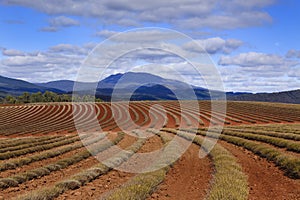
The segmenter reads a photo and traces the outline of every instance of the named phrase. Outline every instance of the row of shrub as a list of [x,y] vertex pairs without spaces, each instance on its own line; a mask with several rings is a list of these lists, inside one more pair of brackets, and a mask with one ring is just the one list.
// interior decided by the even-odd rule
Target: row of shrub
[[60,140],[62,140],[63,136],[52,136],[48,137],[44,137],[39,139],[35,139],[27,141],[19,145],[10,146],[5,148],[0,148],[0,153],[11,152],[22,149],[24,149],[39,145],[48,144],[52,142],[56,142]]
[[94,152],[91,152],[85,149],[85,150],[70,157],[60,159],[54,163],[35,169],[27,171],[23,173],[17,174],[10,177],[0,179],[0,188],[14,187],[19,185],[20,184],[36,178],[42,177],[43,176],[48,175],[52,172],[60,170],[79,162],[91,156],[107,149],[113,145],[113,144],[117,143],[122,140],[124,136],[123,134],[119,134],[112,142],[110,141],[101,143],[102,141],[99,143],[94,144],[93,151]]
[[72,135],[74,136],[67,136],[62,139],[58,139],[60,140],[52,143],[48,143],[43,145],[36,145],[32,147],[27,148],[9,152],[1,153],[0,154],[0,160],[3,160],[11,158],[16,157],[30,153],[47,150],[56,147],[72,143],[76,141],[79,141],[80,139],[79,137]]
[[194,143],[200,146],[203,150],[207,152],[212,159],[215,170],[212,183],[207,198],[209,200],[230,199],[241,200],[245,200],[248,198],[249,190],[248,186],[247,175],[243,174],[242,167],[238,163],[236,158],[228,151],[220,145],[209,140],[205,140],[201,137],[190,134],[186,132],[172,129],[162,129],[165,131],[175,134],[184,138],[188,140],[193,140]]
[[136,199],[146,199],[165,178],[170,168],[169,162],[171,163],[178,158],[178,153],[180,153],[177,148],[176,144],[171,146],[171,149],[168,144],[173,139],[165,133],[153,130],[148,130],[160,136],[164,144],[164,148],[162,154],[164,159],[159,159],[154,162],[152,166],[149,166],[150,169],[158,168],[158,170],[152,171],[146,173],[142,173],[137,175],[131,179],[121,187],[114,190],[103,197],[101,199],[110,200]]
[[275,137],[287,139],[296,141],[300,141],[300,136],[299,134],[295,134],[286,132],[273,132],[271,131],[255,130],[242,127],[235,127],[233,128],[229,127],[225,127],[225,131],[237,132],[246,133],[250,133],[259,135],[263,135]]
[[289,151],[291,151],[299,153],[300,151],[300,143],[298,142],[293,141],[284,139],[283,138],[279,138],[268,136],[250,133],[241,132],[237,131],[225,130],[223,132],[222,130],[222,135],[227,135],[239,137],[251,140],[259,141],[273,145],[277,147],[284,148],[285,148]]
[[53,137],[60,137],[58,136],[43,136],[39,137],[30,137],[14,138],[9,138],[2,141],[2,139],[0,145],[0,149],[11,147],[13,147],[29,143],[42,141],[45,140],[51,139]]
[[80,148],[84,146],[84,145],[88,145],[92,144],[96,142],[104,137],[105,136],[101,134],[101,135],[91,138],[87,137],[90,135],[86,135],[85,137],[81,137],[82,141],[83,139],[84,144],[82,144],[81,140],[80,142],[61,147],[57,149],[54,150],[52,149],[36,154],[30,156],[13,159],[9,159],[8,161],[0,163],[0,171],[3,171],[11,169],[15,169],[24,165],[28,165],[28,164],[46,159],[55,157],[66,153]]
[[[130,157],[142,147],[146,140],[145,137],[137,140],[134,144],[129,147],[125,149],[127,151],[122,151],[118,153],[112,157],[106,160],[105,163],[108,163],[110,167],[101,163],[74,175],[71,177],[62,181],[57,182],[54,186],[46,188],[42,188],[21,196],[17,199],[22,200],[51,200],[57,197],[65,192],[69,190],[73,190],[85,185],[87,183],[92,181],[100,176],[109,172],[113,168],[111,167],[116,167],[120,165],[130,158]],[[124,135],[123,133],[119,133],[119,135],[117,138],[123,137]],[[114,140],[114,144],[117,144],[118,139]]]
[[192,133],[196,133],[200,135],[207,136],[213,138],[218,138],[238,146],[241,146],[264,158],[265,158],[270,161],[273,161],[278,167],[284,171],[286,175],[292,178],[299,179],[300,177],[300,161],[299,157],[296,157],[283,152],[273,147],[257,142],[249,140],[242,138],[226,135],[221,134],[217,134],[213,132],[207,132],[194,130],[190,129],[191,130],[184,130]]
[[[140,174],[130,180],[121,187],[114,190],[101,199],[108,200],[138,199],[146,199],[150,194],[154,192],[157,187],[165,178],[172,164],[178,157],[178,154],[182,153],[180,150],[180,146],[173,145],[169,145],[170,141],[174,142],[171,137],[166,133],[167,132],[172,133],[191,141],[200,146],[203,144],[203,139],[198,136],[195,138],[189,134],[171,129],[164,129],[165,132],[159,132],[150,129],[150,131],[160,135],[165,144],[165,148],[163,154],[163,159],[159,159],[152,165],[162,166],[160,169],[146,173]],[[246,200],[249,192],[247,180],[247,176],[243,173],[241,168],[234,156],[218,144],[217,143],[209,154],[213,160],[215,172],[211,187],[207,199],[212,200],[227,199]],[[211,144],[207,143],[205,144],[209,146],[202,146],[204,150],[208,150]]]

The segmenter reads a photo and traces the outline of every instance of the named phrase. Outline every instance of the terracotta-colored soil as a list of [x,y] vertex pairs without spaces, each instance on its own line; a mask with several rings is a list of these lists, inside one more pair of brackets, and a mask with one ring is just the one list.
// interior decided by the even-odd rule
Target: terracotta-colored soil
[[[9,139],[18,137],[31,136],[58,135],[67,135],[76,134],[76,128],[73,119],[73,115],[77,115],[79,123],[83,131],[99,131],[98,123],[92,122],[93,103],[66,104],[54,103],[47,105],[43,104],[37,105],[0,107],[0,137]],[[218,141],[235,156],[245,172],[249,176],[250,200],[287,199],[287,200],[300,199],[300,180],[294,180],[289,178],[272,163],[260,158],[252,153],[223,141]],[[204,199],[212,178],[212,165],[208,158],[198,159],[199,147],[193,144],[174,165],[167,175],[165,180],[148,199]],[[127,116],[122,103],[114,106],[119,108],[120,113],[112,113],[111,103],[100,103],[95,105],[99,112],[97,118],[102,130],[108,131],[108,139],[113,140],[122,127],[116,127],[116,121],[111,116],[121,116],[119,122],[129,129],[143,129],[162,125],[165,117],[160,108],[156,109],[151,115],[148,109],[157,104],[167,110],[168,121],[165,127],[174,128],[179,125],[188,126],[189,122],[178,114],[179,108],[177,103],[166,101],[156,102],[131,102],[132,107]],[[229,126],[237,125],[286,124],[300,123],[300,105],[292,105],[240,102],[227,102],[227,110],[230,115],[227,119]],[[5,189],[0,191],[0,198],[8,199],[38,189],[52,186],[57,182],[72,176],[99,163],[95,157],[90,157],[59,171],[53,172],[49,175],[29,181],[18,186]],[[113,170],[75,191],[68,191],[57,199],[95,199],[127,182],[134,174]],[[72,156],[84,150],[80,148],[53,158],[39,161],[11,170],[0,173],[0,177],[7,177],[53,163],[60,159]],[[138,152],[143,153],[148,153],[162,148],[163,144],[159,136],[152,136]],[[201,117],[205,127],[210,125],[211,111],[210,113],[211,104],[208,100],[199,102]],[[122,150],[135,143],[137,138],[126,134],[124,138],[118,145]],[[115,148],[110,148],[101,153],[101,157],[104,161],[119,150]],[[280,151],[298,158],[300,153],[290,152],[282,148]],[[33,152],[16,158],[23,158],[40,152]],[[193,121],[192,125],[197,126],[197,121],[185,113]],[[126,123],[130,117],[136,124]],[[191,112],[196,118],[200,115]],[[220,123],[218,119],[214,119],[216,124]],[[150,119],[156,119],[153,124]],[[295,133],[299,133],[296,126]],[[128,165],[129,161],[121,165]],[[118,112],[118,109],[113,111]]]
[[161,149],[163,145],[162,141],[161,140],[158,136],[154,135],[155,136],[150,137],[141,148],[138,152],[141,153],[145,153],[150,152]]
[[60,155],[53,158],[49,158],[39,161],[31,163],[15,169],[7,170],[3,172],[0,172],[0,177],[5,177],[12,176],[16,174],[26,172],[26,171],[34,169],[48,165],[48,164],[56,162],[56,161],[61,159],[70,157],[86,149],[84,147]]
[[[114,188],[117,187],[131,178],[134,175],[129,173],[113,170],[103,175],[82,187],[78,189],[70,191],[68,191],[61,195],[57,198],[55,198],[60,200],[67,199],[78,200],[85,199],[95,199],[95,197],[100,195],[105,192],[109,191]],[[118,144],[119,147],[123,149],[133,144],[133,143],[136,139],[133,137],[129,135],[125,135],[124,139]]]
[[283,171],[279,170],[274,164],[269,162],[265,159],[261,158],[257,156],[251,152],[240,147],[235,146],[222,141],[219,141],[220,144],[231,152],[235,156],[236,156],[244,171],[248,176],[248,180],[250,191],[249,200],[300,200],[300,180],[296,180],[289,178],[285,176]]
[[212,178],[212,165],[209,159],[206,157],[202,159],[199,158],[199,147],[194,144],[192,144],[189,148],[175,164],[170,170],[167,175],[164,181],[152,195],[147,199],[153,199],[166,200],[173,199],[171,200],[196,199],[204,199],[209,188],[210,182]]
[[[85,169],[89,168],[98,163],[100,162],[92,156],[90,156],[90,157],[79,162],[69,166],[66,168],[56,171],[51,172],[50,175],[44,176],[40,178],[32,180],[29,181],[21,184],[17,187],[8,188],[1,191],[1,195],[6,199],[18,196],[27,192],[43,187],[52,185],[58,181],[66,178],[71,176],[76,173],[80,172]],[[117,134],[116,133],[112,133],[108,135],[108,138],[111,139],[115,138]],[[44,166],[43,162],[39,163]],[[81,150],[85,150],[83,147]],[[59,159],[56,159],[52,161],[55,161]]]
[[[103,175],[89,183],[88,183],[84,186],[72,191],[68,191],[56,198],[58,200],[70,199],[74,200],[91,199],[98,199],[103,195],[108,192],[118,187],[125,183],[131,178],[136,174],[134,174],[115,170],[113,170]],[[162,144],[161,143],[160,138],[156,136],[154,136],[150,138],[138,152],[139,153],[143,153],[153,151],[160,148]],[[128,137],[122,141],[123,143],[123,148],[125,148],[125,146],[130,146],[132,143],[132,138]]]

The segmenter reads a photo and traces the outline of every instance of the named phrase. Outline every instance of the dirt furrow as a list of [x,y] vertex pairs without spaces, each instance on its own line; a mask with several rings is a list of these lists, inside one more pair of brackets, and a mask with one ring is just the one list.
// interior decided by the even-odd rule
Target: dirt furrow
[[[85,169],[89,168],[98,163],[100,162],[95,158],[96,157],[91,156],[90,157],[60,170],[51,172],[50,174],[36,179],[34,179],[18,185],[17,187],[13,187],[5,189],[1,191],[1,195],[6,199],[19,196],[19,195],[44,187],[50,186],[57,182],[57,181],[62,180],[76,173],[78,173]],[[108,136],[109,139],[113,139],[118,135],[115,133],[110,133]],[[106,151],[110,149],[105,150]],[[44,163],[43,166],[45,166]]]
[[[101,176],[97,179],[89,183],[88,183],[84,186],[72,191],[68,191],[65,193],[59,196],[56,200],[61,200],[70,199],[74,200],[89,199],[97,199],[102,195],[113,190],[114,189],[119,187],[123,184],[125,183],[136,174],[113,170],[106,174]],[[139,151],[136,153],[145,153],[153,151],[158,149],[161,148],[162,144],[161,140],[158,136],[154,136],[150,138],[149,138]],[[127,141],[123,140],[123,148],[127,145],[125,144],[128,140],[127,146],[130,146],[133,143],[130,143],[130,138],[129,136]]]
[[196,144],[192,144],[188,149],[175,164],[170,170],[167,175],[165,180],[151,196],[147,200],[154,199],[164,200],[167,199],[177,200],[188,199],[203,199],[206,195],[209,188],[210,182],[212,178],[212,164],[208,157],[201,159],[199,157],[199,148]]
[[264,159],[241,147],[236,146],[223,141],[218,141],[222,146],[228,150],[235,156],[236,156],[244,171],[248,176],[248,180],[250,191],[249,196],[249,200],[281,200],[285,199],[290,200],[296,200],[300,199],[300,180],[295,180],[288,177],[284,175],[284,172],[279,169],[272,163]]

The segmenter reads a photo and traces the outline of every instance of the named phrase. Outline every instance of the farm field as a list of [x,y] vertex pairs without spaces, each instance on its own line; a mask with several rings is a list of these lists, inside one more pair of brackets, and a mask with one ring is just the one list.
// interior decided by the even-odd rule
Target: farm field
[[[300,199],[300,105],[271,103],[243,102],[227,102],[226,116],[223,112],[213,111],[210,101],[186,101],[183,108],[177,101],[130,102],[129,107],[125,102],[107,103],[50,103],[46,104],[6,105],[0,107],[0,199],[96,199],[221,199],[281,199]],[[126,166],[136,153],[147,153],[160,149],[164,152],[165,162],[173,164],[153,171],[139,174],[120,171],[99,162],[95,157],[101,156],[113,166]],[[183,144],[188,141],[192,143],[179,159],[173,162],[178,152],[177,147],[167,148],[176,135]],[[219,140],[205,158],[199,158],[199,152],[203,153],[209,149],[209,144],[217,138]],[[114,152],[112,146],[117,146],[127,151]],[[218,126],[225,124],[221,136],[217,132]],[[151,134],[149,138],[139,137],[139,132]],[[216,107],[222,107],[223,102],[215,102]],[[92,147],[93,152],[88,151],[85,146]],[[154,166],[162,163],[152,161]],[[194,109],[195,102],[200,110]],[[112,153],[117,157],[111,158]]]

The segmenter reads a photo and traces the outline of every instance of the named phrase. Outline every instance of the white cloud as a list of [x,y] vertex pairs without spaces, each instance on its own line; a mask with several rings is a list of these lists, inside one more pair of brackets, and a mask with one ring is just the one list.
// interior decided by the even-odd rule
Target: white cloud
[[286,55],[287,58],[300,58],[300,50],[298,50],[292,49],[288,51]]
[[228,56],[222,56],[219,61],[219,64],[224,66],[229,65],[233,65],[245,67],[269,66],[283,66],[296,64],[297,63],[289,60],[286,60],[281,56],[273,54],[269,54],[253,52],[248,52],[250,53],[242,53],[238,55],[232,57]]
[[298,66],[297,66],[289,70],[288,75],[289,77],[293,77],[298,79],[300,82],[300,65]]
[[230,53],[234,50],[243,45],[243,42],[239,40],[231,39],[225,40],[221,38],[217,37],[213,37],[215,38],[211,38],[203,40],[195,40],[186,44],[185,44],[183,48],[190,51],[199,52],[199,53],[206,52],[210,54],[221,53]]
[[49,19],[49,26],[41,28],[40,31],[47,32],[55,32],[62,28],[70,27],[75,26],[79,26],[80,24],[80,22],[71,18],[64,16],[60,16],[56,17]]
[[208,1],[206,0],[187,0],[183,1],[179,0],[169,1],[153,0],[149,1],[133,0],[89,0],[83,1],[71,0],[59,1],[55,0],[51,1],[35,0],[2,0],[3,5],[19,5],[29,7],[51,15],[67,15],[98,18],[103,24],[117,24],[123,26],[136,26],[143,23],[167,23],[177,27],[185,27],[198,29],[202,27],[227,29],[243,27],[256,26],[271,22],[271,18],[269,14],[264,11],[264,8],[274,3],[274,1],[268,0],[261,1],[257,0],[252,1],[236,0],[225,1],[217,0]]
[[237,67],[233,67],[229,68],[229,70],[227,66],[225,67],[220,67],[221,75],[225,85],[226,91],[253,92],[261,92],[280,91],[284,91],[298,89],[300,84],[300,79],[296,77],[287,76],[288,69],[284,68],[277,69],[277,71],[274,71],[267,69],[264,70],[264,67],[260,67],[257,69],[253,68]]
[[3,72],[1,74],[5,76],[19,78],[29,81],[34,82],[41,82],[53,80],[66,79],[74,79],[76,75],[77,71],[81,64],[83,60],[88,53],[95,45],[89,43],[80,47],[75,45],[65,44],[61,44],[51,47],[47,50],[43,52],[22,52],[22,54],[15,49],[14,52],[10,51],[10,54],[3,58],[0,62],[1,67]]
[[198,29],[201,28],[208,27],[216,29],[231,29],[249,27],[256,26],[260,26],[266,23],[270,23],[272,22],[272,18],[271,17],[268,13],[257,11],[246,11],[248,12],[232,13],[231,13],[223,15],[212,15],[189,18],[177,22],[177,25],[182,28]]
[[19,50],[13,49],[3,49],[2,52],[3,55],[6,56],[24,56],[25,54],[25,53]]
[[90,50],[91,50],[93,46],[90,46],[80,47],[76,45],[66,44],[59,44],[54,46],[53,46],[49,48],[49,52],[58,53],[68,54],[81,55],[87,55]]
[[79,21],[77,21],[71,18],[63,16],[58,16],[60,17],[51,18],[49,21],[50,26],[55,27],[65,27],[76,26],[80,25]]
[[[146,43],[161,42],[177,38],[178,37],[178,33],[162,29],[156,28],[158,29],[152,29],[144,28],[146,29],[140,28],[142,29],[137,29],[133,31],[124,32],[124,34],[121,34],[116,37],[115,37],[110,38],[110,40],[115,42],[122,43]],[[108,35],[111,34],[115,34],[118,32],[114,32],[102,31],[104,32],[100,32],[100,33]]]
[[108,30],[102,30],[98,32],[94,35],[101,37],[103,37],[107,38],[112,36],[118,33],[119,33],[119,32]]
[[224,82],[226,87],[232,90],[237,91],[262,92],[279,91],[299,89],[300,81],[300,73],[299,60],[295,59],[291,59],[284,56],[273,54],[269,54],[253,52],[244,53],[234,56],[222,56],[219,61],[219,68],[223,77]]

